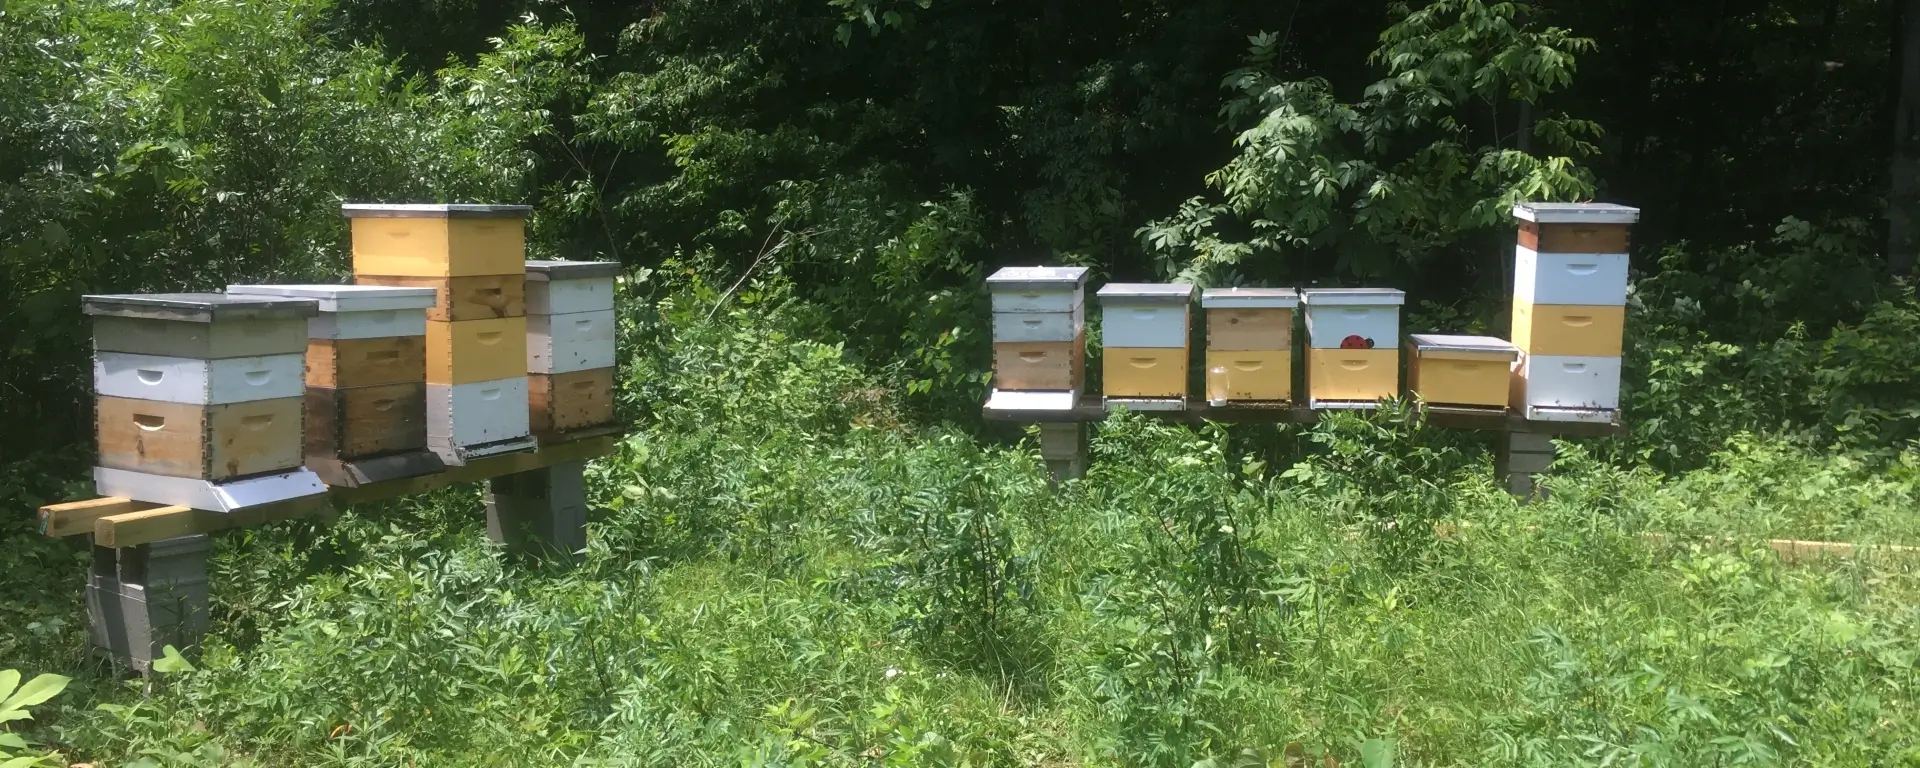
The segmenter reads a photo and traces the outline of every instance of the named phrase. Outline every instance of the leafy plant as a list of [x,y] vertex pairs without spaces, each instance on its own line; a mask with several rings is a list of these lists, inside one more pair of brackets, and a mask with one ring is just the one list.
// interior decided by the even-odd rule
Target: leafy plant
[[[32,715],[27,708],[50,700],[66,688],[71,678],[53,674],[39,674],[24,685],[20,683],[22,676],[18,670],[0,670],[0,724],[30,719]],[[0,763],[0,768],[28,768],[46,763],[56,757],[51,754],[30,755],[13,751],[29,749],[27,741],[15,733],[0,730],[0,757],[8,758]]]

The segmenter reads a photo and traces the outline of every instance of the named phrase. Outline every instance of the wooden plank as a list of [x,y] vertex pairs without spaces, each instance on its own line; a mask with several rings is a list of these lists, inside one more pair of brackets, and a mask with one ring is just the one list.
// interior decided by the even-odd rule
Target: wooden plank
[[[166,506],[102,517],[94,522],[95,545],[112,548],[126,547],[199,533],[196,519],[201,513],[186,507],[176,506]],[[210,515],[219,513],[203,513]]]
[[276,472],[300,467],[304,454],[302,440],[304,400],[300,396],[213,406],[207,407],[209,471],[204,475],[208,480],[217,480]]
[[[102,499],[47,506],[41,514],[61,536],[92,532],[100,546],[123,548],[186,535],[253,526],[314,515],[331,516],[338,507],[431,491],[450,486],[569,462],[595,458],[613,453],[624,436],[617,433],[544,446],[541,450],[482,459],[435,474],[371,483],[355,488],[332,488],[328,494],[301,498],[224,513],[151,505],[136,509],[120,505],[140,505],[121,499]],[[80,519],[89,515],[90,528]]]
[[[1625,430],[1620,423],[1591,423],[1530,421],[1509,411],[1496,409],[1428,406],[1426,412],[1429,425],[1443,428],[1588,437],[1615,436]],[[1185,411],[1138,411],[1139,415],[1196,425],[1207,421],[1227,423],[1314,423],[1320,414],[1308,406],[1283,403],[1232,403],[1215,407],[1202,399],[1190,399]],[[1103,421],[1108,417],[1100,394],[1086,394],[1074,409],[1053,411],[1002,411],[983,409],[984,418],[994,421],[1041,424]]]
[[306,386],[342,389],[423,382],[426,374],[426,341],[424,336],[396,336],[392,337],[341,340],[329,339],[310,339],[307,348]]
[[567,443],[543,445],[540,450],[476,459],[466,464],[435,474],[370,484],[355,488],[332,489],[331,495],[337,504],[347,505],[427,492],[452,485],[483,480],[502,475],[537,469],[556,464],[602,456],[614,452],[622,435],[609,435]]
[[90,533],[94,530],[94,521],[104,517],[151,509],[162,505],[114,497],[106,497],[88,500],[49,505],[38,508],[38,516],[41,533],[53,537],[60,537]]

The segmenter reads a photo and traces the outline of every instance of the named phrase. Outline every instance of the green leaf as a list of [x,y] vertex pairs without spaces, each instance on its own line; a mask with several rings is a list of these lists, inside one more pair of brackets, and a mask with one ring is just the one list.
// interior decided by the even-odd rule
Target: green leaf
[[[5,713],[11,710],[20,709],[42,703],[60,693],[70,681],[68,677],[51,674],[41,674],[23,686],[10,698],[0,703],[0,713]],[[19,673],[13,672],[16,680]]]
[[28,744],[21,736],[11,733],[0,733],[0,747],[4,747],[14,749],[23,749],[27,748]]
[[1369,739],[1361,745],[1362,765],[1366,768],[1392,768],[1395,760],[1395,740],[1390,739]]
[[31,768],[40,764],[42,758],[36,757],[16,757],[0,764],[0,768]]
[[0,670],[0,697],[6,697],[10,696],[18,685],[21,678],[21,673],[16,670]]
[[171,644],[163,647],[163,658],[153,660],[152,667],[154,671],[165,674],[195,671],[195,667],[183,657],[179,651]]

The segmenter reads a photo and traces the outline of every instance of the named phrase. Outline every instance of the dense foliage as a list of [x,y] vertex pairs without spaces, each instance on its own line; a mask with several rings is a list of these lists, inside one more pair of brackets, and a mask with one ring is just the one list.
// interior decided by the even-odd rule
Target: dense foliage
[[[1920,761],[1914,674],[1920,582],[1893,556],[1786,566],[1765,549],[1767,537],[1920,544],[1920,299],[1890,274],[1884,227],[1901,4],[1856,0],[1425,2],[793,0],[8,0],[0,5],[0,647],[0,682],[29,682],[0,705],[0,765],[553,764],[1297,766],[1326,754],[1351,765],[1896,765]],[[125,684],[86,653],[79,550],[32,532],[31,507],[87,494],[92,430],[83,292],[215,289],[229,282],[339,278],[346,269],[340,200],[533,202],[533,254],[623,261],[620,409],[634,436],[589,470],[596,513],[585,564],[571,572],[511,560],[484,544],[474,488],[351,509],[336,524],[288,523],[222,537],[214,567],[216,626],[208,645],[152,681]],[[1625,438],[1566,445],[1548,502],[1520,507],[1494,487],[1484,436],[1425,428],[1413,410],[1332,419],[1314,428],[1174,428],[1124,416],[1099,426],[1087,480],[1049,489],[1029,438],[974,416],[988,376],[984,274],[1005,263],[1078,263],[1106,278],[1393,285],[1411,292],[1406,328],[1502,333],[1515,200],[1595,198],[1640,205],[1626,351]]]

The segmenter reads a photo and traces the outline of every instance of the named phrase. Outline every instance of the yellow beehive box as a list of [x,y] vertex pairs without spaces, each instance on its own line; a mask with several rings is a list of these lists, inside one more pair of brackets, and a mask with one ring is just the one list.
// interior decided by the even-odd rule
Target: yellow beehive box
[[426,353],[426,380],[429,384],[452,385],[524,377],[528,374],[527,355],[527,319],[523,317],[451,322],[427,322]]
[[355,275],[446,278],[489,275],[525,275],[525,220],[531,208],[518,205],[417,205],[343,204],[342,212],[351,222],[353,269]]
[[1531,355],[1615,356],[1622,355],[1625,306],[1537,304],[1516,299],[1512,308],[1512,344]]
[[1102,309],[1102,331],[1105,348],[1102,364],[1104,395],[1108,407],[1122,406],[1136,409],[1185,410],[1188,390],[1190,311],[1196,288],[1186,284],[1108,284],[1097,293]]
[[1209,349],[1207,353],[1206,389],[1209,402],[1215,405],[1236,402],[1282,402],[1291,400],[1292,386],[1292,350],[1242,351],[1225,351]]
[[1110,401],[1116,399],[1178,399],[1185,401],[1188,379],[1188,350],[1183,347],[1106,347],[1103,354],[1104,396]]
[[1317,349],[1308,349],[1308,390],[1315,408],[1369,407],[1380,400],[1397,396],[1399,380],[1399,357],[1396,349]]
[[1480,407],[1504,409],[1508,401],[1511,372],[1520,351],[1514,344],[1493,337],[1415,334],[1409,340],[1408,390],[1427,403],[1436,405]]

